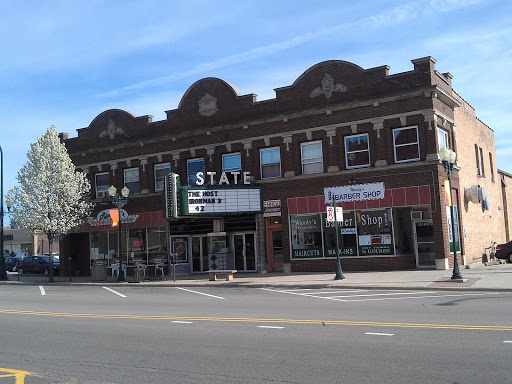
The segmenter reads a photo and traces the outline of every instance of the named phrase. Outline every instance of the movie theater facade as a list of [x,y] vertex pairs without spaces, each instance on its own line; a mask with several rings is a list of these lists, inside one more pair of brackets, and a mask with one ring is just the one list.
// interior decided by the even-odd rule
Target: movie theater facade
[[[73,256],[74,268],[86,275],[92,260],[105,260],[109,265],[118,255],[117,230],[111,229],[107,210],[112,208],[106,192],[110,185],[131,190],[122,212],[122,257],[150,262],[155,258],[168,260],[169,254],[177,254],[179,273],[203,272],[213,268],[227,268],[250,272],[292,271],[335,271],[338,251],[343,270],[382,270],[416,268],[451,268],[455,246],[461,265],[478,261],[481,250],[475,235],[483,231],[497,241],[504,240],[508,232],[507,210],[503,203],[502,186],[493,162],[495,155],[493,131],[475,117],[473,109],[451,89],[451,74],[437,72],[433,57],[412,60],[412,71],[390,75],[388,66],[366,69],[351,63],[336,60],[319,63],[308,69],[289,86],[275,89],[276,98],[259,102],[254,94],[242,95],[226,81],[215,78],[200,79],[186,91],[177,109],[167,111],[165,120],[153,121],[151,116],[135,116],[122,110],[108,110],[101,113],[73,139],[62,133],[62,138],[77,169],[87,173],[92,186],[91,198],[97,205],[88,222],[61,242],[61,250]],[[165,180],[169,172],[179,176],[174,215],[166,215]],[[446,146],[458,153],[450,185],[438,151]],[[332,205],[333,195],[337,206],[344,210],[337,227],[327,218],[327,208]],[[453,207],[453,232],[450,203]]]

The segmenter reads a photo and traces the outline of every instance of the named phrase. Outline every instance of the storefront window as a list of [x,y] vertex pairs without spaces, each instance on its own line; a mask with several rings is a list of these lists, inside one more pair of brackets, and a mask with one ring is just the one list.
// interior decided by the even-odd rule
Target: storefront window
[[128,253],[131,263],[135,260],[140,261],[146,261],[147,256],[146,249],[146,232],[145,228],[133,228],[129,230],[128,247]]
[[[345,211],[343,214],[343,222],[338,222],[338,237],[339,253],[340,257],[347,256],[357,256],[357,239],[354,215],[354,211]],[[337,247],[336,240],[336,223],[327,221],[327,217],[326,213],[322,213],[322,220],[324,224],[324,253],[325,257],[336,257],[336,251]]]
[[148,257],[150,264],[153,259],[167,259],[167,244],[166,240],[167,236],[167,231],[165,225],[160,227],[153,227],[147,228],[147,245]]
[[396,255],[409,255],[414,254],[414,244],[412,224],[411,215],[411,207],[405,207],[401,208],[393,208],[393,223]]
[[104,259],[108,257],[108,239],[107,232],[92,232],[90,237],[91,241],[90,248],[90,256],[91,260],[98,259]]
[[393,255],[394,253],[392,229],[392,223],[391,208],[386,209],[366,211],[356,211],[356,221],[358,237],[358,248],[360,256],[371,255]]
[[316,214],[312,215],[292,215],[291,218],[292,254],[292,258],[316,258],[323,257],[322,240],[322,228],[321,223],[322,219],[320,214]]

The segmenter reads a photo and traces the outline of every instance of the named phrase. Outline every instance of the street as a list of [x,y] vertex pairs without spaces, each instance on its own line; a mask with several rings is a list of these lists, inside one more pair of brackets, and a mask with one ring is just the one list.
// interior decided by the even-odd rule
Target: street
[[420,290],[399,290],[316,289],[181,287],[102,286],[3,285],[0,291],[0,383],[254,383],[454,383],[511,382],[510,363],[512,356],[512,293]]

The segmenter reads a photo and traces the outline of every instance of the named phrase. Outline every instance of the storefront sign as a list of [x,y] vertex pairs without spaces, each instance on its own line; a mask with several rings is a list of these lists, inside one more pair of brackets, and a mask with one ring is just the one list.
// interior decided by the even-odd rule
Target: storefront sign
[[[111,224],[110,209],[99,212],[96,218],[88,218],[88,222],[90,226],[110,226]],[[134,223],[138,219],[139,215],[129,215],[125,209],[121,209],[121,223]]]
[[[242,172],[238,171],[233,171],[228,173],[233,177],[233,184],[238,184],[240,178],[243,184],[250,185],[250,172],[246,171]],[[209,177],[209,185],[215,185],[214,177],[218,172],[206,172],[207,177],[205,177],[204,172],[196,172],[196,185],[200,186],[205,184],[205,179]],[[218,181],[218,185],[229,185],[230,183],[226,172],[222,172],[220,177]],[[208,183],[208,178],[206,181]]]
[[191,187],[181,189],[182,207],[181,215],[189,215],[193,216],[200,215],[225,214],[248,213],[261,213],[262,209],[261,194],[261,190],[259,187],[219,188],[207,188]]
[[267,200],[263,202],[264,216],[276,216],[281,214],[281,200]]
[[379,182],[380,183],[363,184],[343,186],[324,188],[324,196],[326,204],[331,204],[334,196],[335,202],[347,202],[367,200],[383,199],[385,195],[385,188],[383,182]]

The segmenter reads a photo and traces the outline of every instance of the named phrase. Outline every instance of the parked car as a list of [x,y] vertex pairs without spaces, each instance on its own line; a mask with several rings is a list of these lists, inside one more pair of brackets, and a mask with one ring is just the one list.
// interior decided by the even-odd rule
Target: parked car
[[[46,255],[36,255],[34,256],[30,256],[23,259],[18,263],[18,271],[20,274],[29,273],[40,273],[48,275],[50,270],[49,267],[50,258]],[[60,263],[58,258],[54,256],[53,259],[54,274],[58,274],[60,270]]]
[[496,258],[501,259],[505,259],[507,262],[512,263],[512,241],[510,241],[510,242],[502,244],[497,245],[496,248],[496,252],[495,254]]
[[17,269],[17,265],[18,259],[14,257],[8,256],[6,256],[5,259],[5,270],[8,271],[16,271]]

